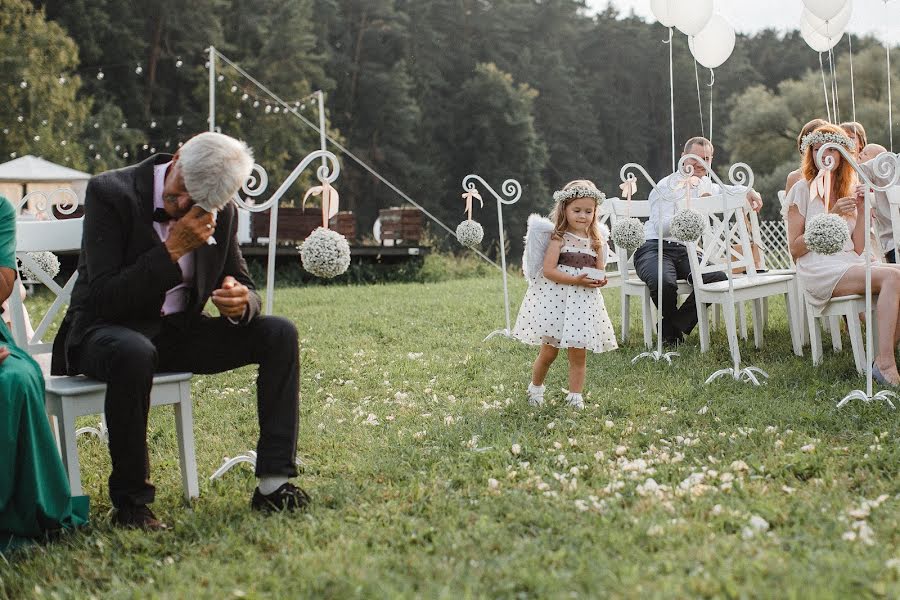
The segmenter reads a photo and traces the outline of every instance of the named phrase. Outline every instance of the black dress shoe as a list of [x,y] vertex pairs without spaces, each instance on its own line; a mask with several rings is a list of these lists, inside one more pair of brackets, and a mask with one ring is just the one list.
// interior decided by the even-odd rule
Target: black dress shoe
[[669,348],[676,348],[680,345],[684,343],[684,337],[680,335],[668,337],[664,335],[662,342],[663,346]]
[[303,490],[287,481],[273,492],[269,494],[265,495],[261,493],[258,487],[255,489],[251,504],[251,509],[265,512],[284,511],[303,510],[310,504],[311,500],[308,494]]
[[147,531],[164,531],[169,529],[169,526],[156,518],[154,514],[147,505],[127,505],[114,509],[111,520],[115,526],[132,529],[141,529]]

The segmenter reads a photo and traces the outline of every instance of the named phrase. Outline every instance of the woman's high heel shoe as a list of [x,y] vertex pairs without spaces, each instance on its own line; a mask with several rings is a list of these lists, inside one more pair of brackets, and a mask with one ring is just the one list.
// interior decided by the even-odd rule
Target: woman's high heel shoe
[[896,388],[896,387],[900,387],[897,383],[893,383],[889,381],[885,378],[883,374],[878,367],[876,363],[872,362],[872,375],[874,380],[883,385]]

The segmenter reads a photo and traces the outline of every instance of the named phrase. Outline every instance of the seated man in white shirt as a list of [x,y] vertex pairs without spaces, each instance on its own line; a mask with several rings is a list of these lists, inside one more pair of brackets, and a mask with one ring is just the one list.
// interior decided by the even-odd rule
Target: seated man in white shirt
[[[652,300],[656,305],[658,292],[658,233],[661,219],[663,236],[662,330],[663,344],[674,345],[682,342],[685,335],[689,334],[698,321],[694,294],[690,295],[679,308],[677,304],[677,280],[683,279],[691,280],[690,265],[685,244],[669,236],[671,220],[678,209],[677,200],[685,196],[684,188],[677,185],[686,178],[683,174],[676,172],[660,180],[649,196],[650,218],[645,224],[645,242],[634,254],[635,269],[639,278],[647,284]],[[700,183],[694,189],[694,196],[721,194],[720,186],[710,181],[704,164],[690,158],[686,163],[694,167],[693,175],[700,178]],[[682,156],[691,154],[701,157],[707,164],[712,165],[714,147],[710,141],[702,137],[693,137],[686,142]],[[758,193],[751,189],[746,196],[750,205],[756,212],[762,207],[762,201]],[[726,279],[727,275],[723,272],[713,272],[704,275],[704,282],[709,283]]]

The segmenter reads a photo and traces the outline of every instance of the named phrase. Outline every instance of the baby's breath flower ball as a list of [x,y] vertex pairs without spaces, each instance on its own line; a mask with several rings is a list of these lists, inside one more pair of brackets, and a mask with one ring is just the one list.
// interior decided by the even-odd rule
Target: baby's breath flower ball
[[460,223],[456,230],[456,235],[459,242],[463,245],[469,247],[476,247],[482,240],[484,235],[484,231],[480,223],[473,220],[467,220]]
[[[48,251],[36,252],[27,253],[32,259],[36,261],[40,269],[50,276],[51,280],[59,274],[60,268],[60,264],[56,255]],[[38,276],[22,263],[21,273],[24,279],[31,281],[39,281]]]
[[699,212],[693,209],[686,208],[678,211],[671,220],[670,230],[673,237],[684,242],[693,242],[700,238],[707,226],[706,218]]
[[611,236],[613,242],[617,247],[621,247],[627,250],[633,250],[641,246],[645,242],[644,226],[637,218],[629,217],[616,222],[612,229]]
[[349,244],[344,236],[334,231],[321,227],[317,227],[300,246],[301,260],[304,269],[316,276],[323,278],[332,278],[342,274],[348,269],[350,262],[350,251]]
[[850,237],[849,227],[846,221],[838,215],[832,214],[820,214],[813,216],[805,225],[804,240],[809,250],[821,254],[830,255],[841,251]]

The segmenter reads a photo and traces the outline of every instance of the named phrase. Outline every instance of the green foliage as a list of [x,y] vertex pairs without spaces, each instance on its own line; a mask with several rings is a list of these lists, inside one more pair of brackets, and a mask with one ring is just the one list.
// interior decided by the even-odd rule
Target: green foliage
[[47,21],[41,11],[36,11],[26,0],[0,0],[0,47],[4,48],[4,58],[0,62],[0,157],[7,158],[32,154],[78,169],[85,169],[87,163],[79,134],[90,109],[90,104],[79,101],[76,97],[82,80],[71,72],[78,62],[78,48],[58,24]]
[[[815,117],[827,118],[821,73],[817,70],[807,71],[799,78],[781,81],[774,91],[761,85],[751,86],[733,98],[730,120],[726,128],[724,145],[734,159],[748,163],[754,170],[757,180],[756,186],[768,203],[764,208],[766,218],[778,218],[777,190],[783,189],[787,173],[799,166],[800,158],[797,152],[797,135],[804,124]],[[853,61],[856,109],[856,118],[866,129],[869,141],[889,146],[887,116],[887,82],[885,74],[885,49],[865,42],[861,45],[867,48],[854,54]],[[840,121],[848,121],[853,119],[853,93],[848,83],[850,79],[850,57],[845,55],[837,63],[837,80],[843,84],[839,88],[838,101]],[[900,66],[895,63],[900,57],[892,57],[893,78],[900,78]],[[900,98],[894,97],[893,114],[900,114]]]

